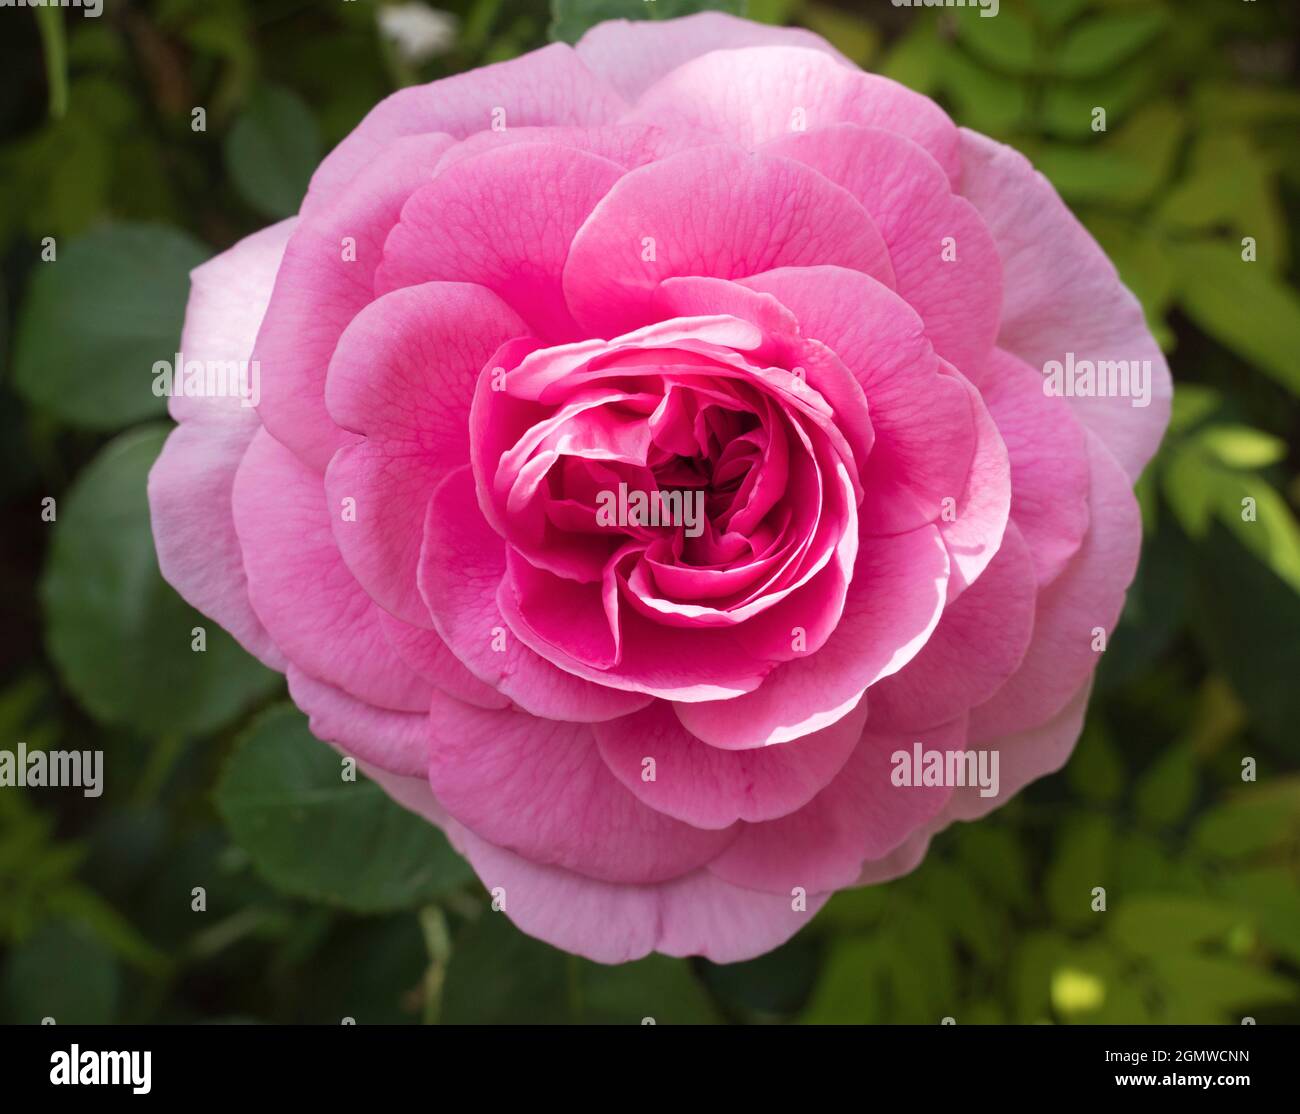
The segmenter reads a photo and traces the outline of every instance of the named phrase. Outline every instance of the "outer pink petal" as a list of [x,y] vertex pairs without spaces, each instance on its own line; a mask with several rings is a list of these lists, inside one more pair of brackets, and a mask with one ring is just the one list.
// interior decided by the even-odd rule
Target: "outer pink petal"
[[427,713],[394,711],[370,705],[327,683],[317,680],[290,664],[287,675],[290,695],[299,708],[309,716],[309,727],[316,738],[343,748],[363,761],[404,776],[423,777],[427,767],[429,717]]
[[955,497],[952,516],[941,515],[937,524],[951,560],[951,575],[948,585],[948,600],[952,601],[981,576],[1000,546],[1009,517],[1012,487],[1009,455],[998,428],[975,388],[958,373],[952,373],[967,393],[974,417],[975,451],[962,487]]
[[1092,473],[1090,497],[1091,528],[1080,550],[1066,570],[1039,594],[1033,637],[1020,668],[992,698],[971,712],[971,741],[981,743],[1041,724],[1056,714],[1071,699],[1099,662],[1099,652],[1093,648],[1099,630],[1109,639],[1120,614],[1126,590],[1135,573],[1141,537],[1141,524],[1136,501],[1123,470],[1095,436],[1088,436],[1088,452]]
[[998,331],[1002,296],[1001,269],[996,246],[975,207],[954,192],[942,168],[923,148],[894,132],[845,124],[819,130],[792,133],[769,142],[762,150],[795,158],[812,166],[851,192],[871,214],[888,246],[899,295],[920,314],[936,351],[977,383]]
[[320,206],[301,219],[286,252],[254,351],[264,375],[259,415],[272,435],[321,472],[339,447],[357,440],[332,422],[325,405],[325,376],[340,336],[354,316],[374,298],[373,278],[382,258],[383,244],[410,193],[427,180],[439,157],[454,141],[446,135],[411,136],[393,145],[364,170],[331,204]]
[[841,265],[893,282],[887,251],[867,212],[847,192],[804,165],[790,160],[749,155],[733,148],[718,146],[690,150],[627,173],[595,208],[574,239],[563,278],[565,296],[577,322],[597,335],[611,337],[648,323],[653,317],[651,299],[656,284],[679,275],[704,275],[732,280],[782,266]]
[[945,751],[965,749],[965,716],[914,735],[865,732],[850,759],[835,779],[803,808],[781,819],[745,826],[740,835],[708,868],[713,874],[736,884],[783,894],[798,886],[811,893],[855,885],[867,860],[879,860],[900,846],[912,833],[939,813],[953,791],[948,786],[894,785],[892,755],[901,750],[910,753],[914,742],[921,742],[926,749]]
[[[235,398],[173,396],[170,411],[182,424],[172,432],[150,474],[148,487],[153,534],[163,577],[191,604],[232,633],[243,646],[270,667],[283,670],[285,661],[251,607],[231,502],[235,474],[246,448],[260,426],[256,412]],[[186,360],[248,361],[280,260],[295,223],[290,219],[252,235],[193,271],[181,347]]]
[[841,620],[820,651],[778,666],[756,690],[731,700],[674,705],[683,725],[701,740],[725,749],[742,749],[792,741],[831,725],[855,708],[867,687],[901,668],[917,654],[935,628],[943,608],[949,562],[936,528],[925,527],[901,536],[863,538]]
[[435,485],[448,473],[469,461],[469,413],[477,376],[502,343],[526,331],[526,325],[495,294],[481,286],[458,283],[431,283],[397,290],[370,303],[347,327],[332,358],[326,389],[326,403],[338,424],[365,436],[365,440],[337,451],[326,473],[326,491],[331,507],[338,508],[346,497],[355,500],[355,517],[332,516],[334,537],[349,568],[373,599],[398,617],[418,626],[432,627],[432,620],[417,588],[417,571],[427,505]]
[[587,69],[568,45],[556,43],[508,61],[489,65],[425,85],[401,89],[383,101],[328,155],[314,174],[304,208],[305,213],[337,197],[345,184],[355,185],[355,178],[399,137],[438,132],[462,139],[474,133],[502,127],[548,125],[597,125],[615,122],[626,106],[616,93]]
[[760,46],[794,46],[821,51],[848,68],[853,65],[820,37],[806,30],[760,24],[719,12],[702,12],[672,20],[608,20],[589,29],[576,45],[576,51],[587,67],[617,90],[627,101],[634,101],[646,88],[679,66],[710,51]]
[[[190,291],[181,338],[181,348],[186,360],[249,361],[287,245],[299,224],[297,218],[289,218],[248,236],[220,254],[195,268],[190,274]],[[240,398],[174,395],[169,401],[169,412],[177,422],[222,420],[256,426],[256,414]]]
[[522,712],[482,710],[437,694],[430,710],[429,780],[436,797],[449,813],[475,833],[538,864],[559,866],[602,881],[644,884],[679,877],[715,857],[735,836],[736,830],[702,830],[667,816],[641,802],[616,779],[602,760],[589,725],[542,720]]
[[555,341],[572,339],[577,335],[561,290],[560,276],[576,232],[624,171],[619,164],[573,147],[539,144],[509,145],[454,163],[411,196],[384,247],[384,260],[375,279],[377,292],[434,280],[477,282],[495,291],[528,322],[534,334]]
[[1036,588],[1032,555],[1015,526],[1010,524],[998,552],[978,581],[946,607],[935,631],[914,659],[898,672],[879,681],[869,692],[871,727],[904,730],[923,728],[953,718],[991,697],[1021,663],[1033,632]]
[[844,66],[822,52],[799,47],[759,47],[711,53],[687,62],[646,90],[629,119],[656,124],[705,128],[751,149],[791,131],[822,129],[842,122],[877,127],[900,134],[927,150],[955,183],[960,176],[959,135],[952,121],[932,100],[885,77]]
[[437,688],[451,696],[479,707],[498,709],[510,706],[508,698],[470,673],[435,631],[410,625],[380,609],[378,616],[382,633],[392,649],[410,668]]
[[990,741],[999,753],[999,792],[991,797],[983,797],[977,787],[961,787],[955,790],[937,825],[941,828],[947,820],[969,820],[981,817],[999,807],[1032,781],[1058,770],[1066,763],[1081,733],[1092,683],[1090,676],[1051,719],[1034,727]]
[[502,147],[526,144],[542,144],[576,149],[590,153],[629,169],[647,164],[692,147],[717,145],[717,137],[709,132],[661,128],[651,124],[615,124],[595,127],[531,127],[513,126],[503,130],[476,133],[450,149],[444,154],[437,168],[437,174],[459,162]]
[[943,826],[944,813],[942,811],[936,819],[916,830],[899,846],[878,859],[869,860],[864,863],[855,885],[859,886],[880,884],[908,874],[919,866],[925,857],[936,825]]
[[654,809],[701,828],[725,828],[737,820],[764,821],[783,816],[803,806],[838,773],[858,742],[867,712],[865,700],[859,708],[829,727],[787,745],[732,752],[708,745],[688,733],[663,701],[633,715],[595,726],[595,734],[603,759],[624,786]]
[[219,420],[185,422],[172,431],[149,474],[148,488],[153,538],[162,575],[186,601],[229,631],[243,647],[271,668],[283,671],[286,661],[251,606],[242,554],[233,519],[231,503],[235,475],[251,440],[260,428],[255,419],[252,424]]
[[597,881],[557,867],[540,866],[483,840],[449,817],[434,797],[427,782],[361,766],[398,803],[442,828],[454,846],[468,858],[485,887],[502,903],[502,911],[524,932],[566,950],[606,964],[634,961],[653,951],[675,956],[702,955],[717,963],[737,962],[760,955],[785,942],[810,921],[830,895],[807,894],[805,902],[731,886],[702,869],[663,884],[627,885]]
[[1087,531],[1089,472],[1085,433],[1063,399],[1044,395],[1042,377],[1018,359],[998,349],[990,359],[988,373],[982,386],[983,398],[1006,446],[1011,468],[1011,517],[1027,541],[1040,586],[1056,578],[1078,550]]
[[390,649],[379,624],[377,605],[366,595],[342,561],[331,533],[330,516],[340,510],[328,507],[320,477],[263,429],[253,440],[235,478],[233,498],[234,519],[243,553],[253,608],[293,664],[365,702],[393,710],[424,712],[433,689]]
[[1167,365],[1146,325],[1140,303],[1122,284],[1112,263],[1060,199],[1049,182],[1012,148],[962,129],[963,194],[977,207],[996,241],[1003,263],[1004,295],[999,345],[1041,371],[1048,360],[1064,361],[1068,351],[1078,360],[1150,361],[1150,405],[1133,405],[1136,399],[1125,397],[1067,398],[1076,417],[1103,442],[1133,480],[1158,446],[1168,421],[1172,388]]
[[497,594],[505,569],[505,543],[486,523],[478,506],[473,477],[468,467],[450,475],[439,487],[430,502],[419,574],[420,588],[434,618],[438,633],[471,673],[535,715],[586,723],[630,714],[650,702],[647,696],[606,688],[560,670],[530,649],[511,631],[498,606]]

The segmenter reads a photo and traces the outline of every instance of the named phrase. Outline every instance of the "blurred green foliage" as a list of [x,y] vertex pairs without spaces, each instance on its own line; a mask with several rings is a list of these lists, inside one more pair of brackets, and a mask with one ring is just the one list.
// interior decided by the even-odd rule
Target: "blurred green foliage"
[[[830,0],[748,0],[752,18],[812,27],[854,60],[940,99],[959,122],[1015,144],[1045,172],[1113,258],[1170,357],[1179,389],[1170,435],[1139,485],[1147,537],[1139,576],[1100,672],[1084,735],[1069,765],[988,818],[940,834],[923,866],[904,880],[836,896],[811,927],[775,953],[732,967],[655,957],[620,968],[600,968],[525,937],[498,915],[442,838],[369,786],[336,803],[338,755],[312,742],[278,681],[178,599],[157,575],[142,482],[161,445],[163,405],[143,387],[147,368],[174,351],[190,267],[297,205],[316,160],[391,89],[509,57],[612,16],[663,18],[705,4],[673,0],[442,0],[460,21],[449,51],[415,63],[379,35],[372,0],[107,0],[104,19],[10,8],[1,15],[0,234],[4,289],[0,494],[5,503],[3,660],[0,664],[0,747],[104,749],[106,795],[0,789],[0,1019],[14,1021],[395,1021],[822,1022],[1181,1022],[1300,1021],[1300,529],[1296,525],[1300,320],[1292,230],[1300,225],[1296,9],[1198,0],[1002,0],[999,15]],[[192,627],[206,627],[207,653],[188,652]],[[1096,886],[1106,887],[1107,912],[1093,911]],[[45,498],[56,499],[56,522],[41,519]]]

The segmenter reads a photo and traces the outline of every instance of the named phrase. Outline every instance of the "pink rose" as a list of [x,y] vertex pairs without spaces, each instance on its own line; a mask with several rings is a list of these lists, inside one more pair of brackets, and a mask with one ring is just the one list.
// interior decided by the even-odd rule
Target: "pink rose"
[[1065,761],[1080,730],[1093,672],[1136,566],[1141,530],[1131,487],[1167,424],[1170,378],[1137,302],[1046,181],[1015,151],[958,127],[928,98],[855,68],[814,35],[708,14],[667,22],[603,23],[582,39],[389,97],[321,164],[299,216],[255,234],[195,271],[181,348],[190,360],[256,360],[262,393],[256,410],[235,398],[173,398],[176,427],[149,481],[160,565],[178,591],[286,677],[315,734],[353,755],[398,801],[442,827],[523,931],[596,960],[615,963],[655,951],[740,961],[786,941],[835,891],[911,871],[939,828],[981,815]]

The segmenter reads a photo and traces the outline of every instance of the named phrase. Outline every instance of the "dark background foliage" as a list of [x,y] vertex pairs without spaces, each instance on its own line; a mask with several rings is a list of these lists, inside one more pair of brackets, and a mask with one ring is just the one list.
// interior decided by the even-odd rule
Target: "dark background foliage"
[[[0,500],[3,504],[0,748],[103,749],[107,790],[96,800],[73,790],[0,788],[0,1019],[14,1021],[600,1021],[1060,1022],[1300,1022],[1300,479],[1300,304],[1292,229],[1300,228],[1300,121],[1294,4],[1210,0],[1002,0],[998,16],[837,0],[748,0],[752,18],[813,27],[855,60],[938,98],[960,122],[1016,144],[1041,167],[1114,258],[1168,352],[1179,389],[1171,434],[1139,485],[1147,536],[1140,574],[1102,667],[1083,739],[1069,765],[984,821],[944,832],[919,871],[893,884],[840,894],[796,940],[760,960],[728,967],[660,958],[604,969],[531,940],[487,909],[485,894],[442,838],[364,783],[341,790],[333,753],[311,741],[281,682],[178,599],[157,574],[142,485],[168,427],[148,369],[175,351],[191,266],[296,207],[318,158],[391,89],[506,58],[610,16],[662,17],[705,6],[693,0],[554,0],[438,0],[458,21],[446,51],[418,61],[380,33],[372,0],[107,0],[101,20],[70,10],[0,9],[0,351]],[[207,627],[207,651],[191,653],[191,629]],[[1107,912],[1091,910],[1094,886],[1107,888]],[[1107,131],[1091,130],[1095,106],[1107,108]],[[192,130],[193,107],[206,108],[206,131]],[[1242,261],[1242,238],[1254,238],[1258,259]]]

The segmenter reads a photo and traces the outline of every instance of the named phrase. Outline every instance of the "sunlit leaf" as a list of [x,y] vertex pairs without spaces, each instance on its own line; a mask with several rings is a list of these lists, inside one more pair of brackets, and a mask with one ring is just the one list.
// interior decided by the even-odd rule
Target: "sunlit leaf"
[[1038,52],[1032,25],[1009,5],[999,6],[998,16],[990,18],[984,15],[981,10],[969,9],[956,13],[955,25],[959,41],[984,63],[1012,73],[1028,73],[1037,66]]
[[1188,314],[1204,331],[1264,371],[1295,394],[1300,394],[1300,298],[1258,263],[1243,260],[1241,246],[1218,241],[1205,241],[1175,245],[1173,249],[1180,277],[1180,302]]
[[1257,560],[1220,523],[1211,525],[1204,544],[1195,549],[1200,580],[1194,626],[1202,649],[1230,681],[1248,709],[1251,723],[1282,752],[1296,756],[1300,751],[1300,737],[1295,730],[1300,718],[1300,686],[1277,681],[1278,656],[1284,647],[1294,647],[1296,631],[1300,629],[1300,597],[1293,588]]
[[1096,16],[1070,30],[1055,58],[1057,72],[1066,76],[1079,76],[1102,73],[1129,59],[1158,34],[1166,24],[1167,17],[1160,9],[1144,9]]

